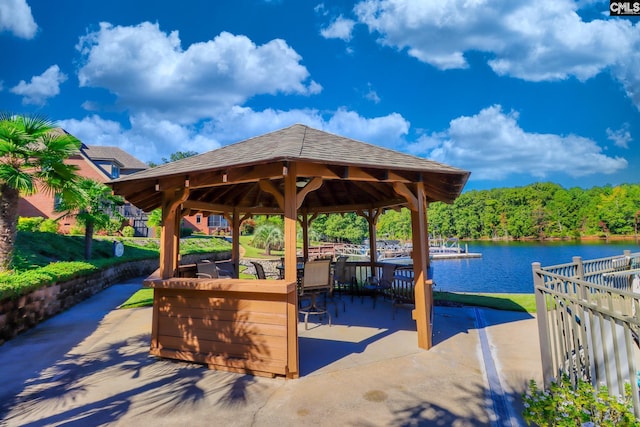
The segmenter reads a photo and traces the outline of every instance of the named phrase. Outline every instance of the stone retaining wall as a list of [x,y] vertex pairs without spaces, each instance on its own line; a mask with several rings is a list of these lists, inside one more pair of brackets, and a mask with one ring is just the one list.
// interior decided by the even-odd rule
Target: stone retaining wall
[[[17,298],[6,298],[0,301],[0,345],[20,333],[90,297],[113,284],[137,277],[147,276],[159,267],[159,259],[148,259],[150,260],[131,261],[109,267],[89,275],[50,285],[39,289]],[[198,254],[186,255],[182,257],[182,263],[192,263],[204,258],[212,259],[226,259],[230,258],[230,253],[216,253],[214,254]]]
[[240,264],[246,266],[247,268],[243,273],[250,274],[255,274],[255,268],[251,262],[251,261],[255,261],[260,263],[263,267],[267,276],[272,278],[279,275],[279,270],[276,268],[282,263],[279,259],[273,260],[265,259],[261,259],[243,258],[240,260]]

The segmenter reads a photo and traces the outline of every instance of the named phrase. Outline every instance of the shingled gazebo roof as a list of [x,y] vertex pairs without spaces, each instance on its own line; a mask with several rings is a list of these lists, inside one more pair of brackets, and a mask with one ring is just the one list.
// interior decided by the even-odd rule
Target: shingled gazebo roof
[[469,172],[436,162],[321,131],[301,124],[296,125],[239,142],[202,154],[152,168],[113,180],[109,183],[116,192],[141,209],[149,211],[161,206],[162,192],[189,188],[189,196],[184,206],[193,211],[230,212],[235,208],[242,212],[271,214],[281,212],[276,199],[266,188],[265,180],[270,188],[282,189],[285,175],[293,163],[301,188],[313,177],[322,177],[322,187],[308,193],[299,209],[304,212],[345,212],[372,208],[402,206],[407,201],[394,190],[393,183],[410,184],[423,181],[428,201],[451,202],[460,194],[469,176]]

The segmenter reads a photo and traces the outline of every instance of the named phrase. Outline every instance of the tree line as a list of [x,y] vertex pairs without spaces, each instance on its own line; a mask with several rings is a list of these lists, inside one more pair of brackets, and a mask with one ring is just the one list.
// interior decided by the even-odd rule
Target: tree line
[[[556,183],[537,183],[521,187],[466,191],[451,204],[437,202],[429,204],[428,219],[430,234],[435,236],[467,238],[471,239],[574,238],[589,236],[631,235],[637,232],[640,219],[640,184],[609,185],[584,189],[578,187],[566,189]],[[359,243],[367,237],[368,231],[366,220],[354,214],[320,216],[312,223],[313,239]],[[390,210],[379,216],[377,231],[379,238],[406,240],[411,239],[411,224],[410,213],[406,208],[399,211]]]
[[637,230],[640,213],[640,184],[609,185],[584,189],[576,187],[568,189],[553,183],[535,183],[528,186],[465,192],[450,205],[442,203],[432,203],[428,210],[430,230],[432,234],[474,239],[483,238],[503,239],[538,238],[577,238],[587,236],[633,235]]

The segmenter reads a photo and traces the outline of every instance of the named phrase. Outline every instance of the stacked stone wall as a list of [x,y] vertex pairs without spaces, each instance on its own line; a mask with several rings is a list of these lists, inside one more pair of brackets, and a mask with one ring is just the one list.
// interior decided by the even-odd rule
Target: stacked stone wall
[[[98,293],[111,285],[134,278],[148,276],[159,267],[159,259],[148,259],[150,260],[133,261],[111,266],[95,273],[52,284],[16,298],[6,298],[0,301],[0,344],[33,327],[47,319]],[[201,259],[226,259],[230,258],[230,253],[217,253],[213,254],[195,254],[183,256],[181,263],[189,263],[196,262]]]

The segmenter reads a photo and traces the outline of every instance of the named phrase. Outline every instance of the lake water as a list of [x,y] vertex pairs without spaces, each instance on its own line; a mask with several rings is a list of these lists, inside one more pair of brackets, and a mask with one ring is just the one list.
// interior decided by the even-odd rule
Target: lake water
[[532,262],[539,262],[544,266],[554,265],[571,262],[573,256],[580,256],[585,260],[620,255],[626,250],[640,253],[640,245],[633,241],[604,243],[600,242],[589,243],[561,242],[528,243],[514,242],[467,242],[469,252],[477,252],[483,254],[482,258],[475,258],[448,260],[432,260],[434,290],[460,292],[519,293],[533,293]]

